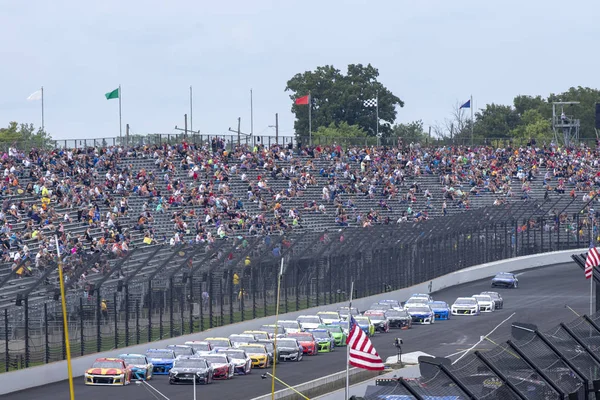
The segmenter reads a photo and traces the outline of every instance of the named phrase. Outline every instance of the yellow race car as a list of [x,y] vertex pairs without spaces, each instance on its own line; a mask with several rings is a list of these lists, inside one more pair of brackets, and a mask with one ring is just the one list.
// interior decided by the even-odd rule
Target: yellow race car
[[132,373],[132,369],[123,359],[115,358],[98,358],[88,370],[86,370],[84,377],[86,385],[119,385],[124,386],[131,383]]
[[243,344],[238,347],[240,350],[244,350],[249,357],[251,358],[252,362],[252,368],[270,368],[270,362],[269,355],[266,349],[265,345],[256,343],[257,344]]

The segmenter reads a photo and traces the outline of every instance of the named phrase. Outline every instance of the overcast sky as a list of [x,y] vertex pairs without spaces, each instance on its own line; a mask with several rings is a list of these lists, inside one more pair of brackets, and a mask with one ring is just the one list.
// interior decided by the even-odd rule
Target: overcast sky
[[194,86],[193,128],[205,133],[225,133],[242,116],[242,130],[250,131],[250,88],[254,93],[254,134],[274,134],[274,113],[280,114],[280,132],[293,135],[293,116],[286,81],[295,74],[329,63],[344,71],[349,63],[371,63],[380,70],[380,81],[406,103],[398,112],[397,123],[422,119],[427,127],[447,117],[454,103],[467,100],[472,93],[477,109],[491,102],[508,104],[518,94],[547,94],[566,90],[572,86],[599,87],[600,66],[598,53],[600,1],[516,0],[491,1],[487,0],[396,0],[196,1],[110,0],[94,1],[0,0],[0,127],[11,121],[41,123],[40,102],[27,102],[26,97],[43,85],[45,92],[45,125],[54,138],[110,137],[119,135],[118,100],[106,101],[104,94],[122,84],[123,124],[129,123],[133,133],[175,133],[174,125],[183,126],[183,114],[189,113],[189,86]]

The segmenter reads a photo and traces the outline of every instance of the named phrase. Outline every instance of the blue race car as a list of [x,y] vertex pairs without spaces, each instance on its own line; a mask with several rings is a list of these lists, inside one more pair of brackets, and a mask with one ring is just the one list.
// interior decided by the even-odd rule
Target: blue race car
[[503,272],[499,272],[494,277],[491,282],[491,287],[493,288],[497,287],[512,288],[518,288],[518,280],[515,274],[511,273]]
[[428,324],[433,324],[435,321],[435,314],[432,310],[430,306],[426,304],[421,305],[416,305],[408,307],[406,310],[412,317],[413,323]]
[[446,302],[442,301],[433,301],[429,303],[430,308],[431,308],[435,315],[435,319],[438,320],[446,320],[450,319],[451,313],[450,308]]
[[154,365],[151,363],[145,355],[141,354],[121,354],[117,357],[120,359],[123,359],[127,365],[131,367],[132,373],[131,380],[150,380],[152,377]]
[[170,370],[173,368],[173,364],[176,358],[174,351],[169,349],[147,349],[146,356],[153,365],[153,374],[158,375],[168,375]]

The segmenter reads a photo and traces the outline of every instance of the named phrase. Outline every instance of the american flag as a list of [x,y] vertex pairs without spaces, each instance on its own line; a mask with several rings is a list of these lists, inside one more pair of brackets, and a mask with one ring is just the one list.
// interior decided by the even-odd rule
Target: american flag
[[590,242],[590,248],[587,254],[585,268],[585,275],[586,279],[591,279],[593,275],[593,271],[594,267],[600,266],[600,254],[596,247]]
[[384,366],[383,362],[374,348],[370,340],[351,315],[350,314],[349,334],[346,342],[349,347],[349,356],[348,363],[353,366],[356,367],[369,370],[383,370]]

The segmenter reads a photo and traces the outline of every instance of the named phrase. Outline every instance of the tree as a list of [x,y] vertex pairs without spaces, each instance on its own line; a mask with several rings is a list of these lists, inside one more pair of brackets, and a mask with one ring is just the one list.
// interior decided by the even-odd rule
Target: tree
[[320,126],[313,134],[313,141],[316,143],[330,143],[334,141],[339,141],[343,142],[349,139],[359,138],[363,138],[367,136],[366,132],[357,125],[350,125],[346,122],[342,122],[337,126],[333,123],[326,127]]
[[[549,94],[547,101],[551,107],[551,102],[564,101],[576,101],[581,103],[577,105],[570,105],[564,106],[564,111],[568,116],[576,119],[580,119],[581,123],[580,130],[580,137],[585,138],[595,138],[595,103],[600,102],[600,90],[587,87],[571,87],[568,91],[558,94]],[[561,113],[561,109],[557,109],[557,115]]]
[[510,138],[511,131],[512,131],[520,124],[520,116],[511,106],[499,105],[493,103],[488,105],[483,109],[475,113],[474,136],[478,138],[484,138],[501,139]]
[[424,125],[422,120],[417,120],[406,124],[400,123],[393,126],[391,136],[402,140],[403,143],[408,144],[412,143],[423,142],[426,140],[427,136],[424,131]]
[[[290,99],[294,100],[310,93],[312,100],[312,125],[315,132],[320,126],[329,127],[332,123],[339,127],[341,122],[345,122],[350,126],[357,125],[368,135],[374,136],[377,130],[377,124],[379,124],[379,132],[383,134],[391,134],[391,125],[396,119],[396,106],[404,107],[404,103],[381,83],[377,79],[379,75],[378,70],[369,64],[365,67],[361,64],[352,64],[347,67],[347,71],[345,75],[339,70],[330,65],[317,67],[316,70],[297,74],[288,81],[285,91],[291,91]],[[308,106],[292,104],[292,111],[296,117],[294,128],[298,136],[308,136],[309,129],[308,114]],[[364,100],[375,99],[377,95],[379,104],[379,121],[376,121],[376,107],[365,107]]]
[[553,136],[552,126],[549,118],[545,118],[537,109],[527,109],[522,115],[520,124],[510,133],[512,138],[519,139],[523,142],[533,139],[541,143],[551,141]]
[[0,146],[4,147],[5,149],[11,146],[17,147],[22,149],[41,148],[47,148],[52,146],[52,138],[43,130],[41,128],[35,131],[33,124],[19,124],[16,122],[10,122],[8,128],[0,128]]

